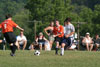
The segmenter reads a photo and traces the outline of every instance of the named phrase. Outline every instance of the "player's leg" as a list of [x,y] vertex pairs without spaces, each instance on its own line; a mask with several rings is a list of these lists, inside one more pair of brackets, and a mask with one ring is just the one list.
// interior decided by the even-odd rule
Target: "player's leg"
[[14,32],[8,32],[3,34],[5,35],[4,36],[6,40],[10,45],[11,52],[11,56],[14,56],[17,46],[15,45],[16,41],[16,36],[12,33]]
[[59,42],[57,40],[56,45],[55,54],[58,54]]
[[64,55],[64,51],[65,43],[62,43],[61,46],[61,55]]
[[64,38],[63,40],[62,38],[61,47],[61,54],[59,55],[64,55],[64,48],[67,43],[66,40],[66,38]]
[[15,52],[17,48],[18,47],[14,44],[16,43],[10,43],[10,47],[11,51],[10,55],[13,56],[15,56]]
[[16,48],[17,50],[16,41],[16,37],[13,32],[8,32],[7,34],[9,39],[8,43],[10,44],[11,49],[11,53],[12,55],[10,56],[14,56],[15,54]]
[[59,42],[60,38],[58,37],[56,37],[55,40],[56,44],[55,51],[56,56],[58,54]]

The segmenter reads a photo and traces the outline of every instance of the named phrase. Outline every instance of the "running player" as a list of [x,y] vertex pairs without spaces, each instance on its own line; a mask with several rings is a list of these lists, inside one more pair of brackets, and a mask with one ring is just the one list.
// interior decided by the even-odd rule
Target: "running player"
[[16,37],[14,33],[13,34],[13,29],[14,27],[20,29],[18,30],[24,31],[24,29],[23,29],[17,25],[13,20],[12,22],[12,16],[9,14],[8,14],[5,16],[6,18],[7,19],[0,24],[0,28],[2,28],[2,32],[6,40],[10,45],[11,53],[10,54],[11,56],[15,56],[15,52],[17,47],[16,46]]
[[58,20],[55,21],[56,27],[55,25],[53,31],[54,35],[56,44],[56,50],[55,54],[58,54],[58,50],[60,44],[61,46],[62,39],[63,41],[64,33],[64,29],[62,25],[60,25]]
[[70,48],[74,39],[73,36],[74,32],[75,34],[75,29],[73,24],[71,24],[71,18],[66,18],[64,22],[66,24],[65,29],[65,33],[64,38],[61,45],[61,55],[64,55],[64,48],[66,44],[68,48]]

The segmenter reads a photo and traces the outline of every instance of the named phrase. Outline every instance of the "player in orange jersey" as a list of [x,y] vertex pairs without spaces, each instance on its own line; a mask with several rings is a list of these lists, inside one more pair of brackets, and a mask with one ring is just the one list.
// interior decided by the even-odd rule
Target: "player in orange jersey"
[[62,25],[60,25],[58,20],[55,20],[55,25],[56,25],[53,30],[54,35],[56,44],[56,50],[55,54],[58,54],[58,50],[60,44],[61,46],[62,39],[63,41],[64,33],[64,29]]
[[5,16],[6,18],[7,19],[0,24],[0,28],[2,28],[2,32],[6,40],[10,45],[11,53],[10,55],[13,56],[15,56],[15,52],[17,47],[16,46],[16,37],[14,33],[13,34],[13,29],[14,27],[20,29],[18,30],[24,31],[24,29],[23,29],[17,25],[13,20],[12,22],[12,16],[9,14]]

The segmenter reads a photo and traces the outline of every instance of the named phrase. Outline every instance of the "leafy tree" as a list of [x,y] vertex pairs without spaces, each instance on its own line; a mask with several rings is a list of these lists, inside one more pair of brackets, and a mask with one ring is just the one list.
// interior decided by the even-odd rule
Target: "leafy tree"
[[81,0],[83,1],[77,0],[71,0],[72,2],[72,4],[77,4],[79,6],[83,6],[83,5],[87,7],[92,9],[93,10],[94,10],[94,6],[97,4],[100,4],[100,0]]
[[83,20],[85,22],[91,23],[92,22],[93,14],[93,13],[91,9],[83,6],[81,9],[79,16],[80,14],[80,16]]
[[[15,15],[16,13],[20,12],[24,8],[25,2],[23,2],[19,0],[0,0],[0,22],[4,20],[4,16],[9,13],[9,14]],[[24,1],[24,0],[23,1]],[[26,0],[25,1],[26,1]]]
[[[21,27],[25,30],[24,33],[27,37],[29,39],[31,39],[32,35],[31,37],[30,34],[33,35],[33,33],[30,33],[34,30],[31,28],[30,29],[30,24],[32,23],[28,22],[29,20],[29,13],[31,13],[27,10],[25,9],[23,10],[14,16],[13,15],[13,20]],[[16,36],[17,35],[19,35],[20,31],[15,29]]]
[[93,15],[93,20],[92,18],[93,23],[95,23],[99,24],[100,21],[99,17],[100,19],[100,5],[95,5],[95,9]]

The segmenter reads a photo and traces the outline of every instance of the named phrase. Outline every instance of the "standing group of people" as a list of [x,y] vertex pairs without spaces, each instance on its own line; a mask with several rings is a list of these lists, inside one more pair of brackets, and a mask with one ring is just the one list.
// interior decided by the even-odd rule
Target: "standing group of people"
[[75,33],[75,29],[73,25],[72,23],[71,25],[71,18],[66,18],[64,22],[64,26],[60,25],[60,22],[58,20],[52,21],[51,21],[49,26],[44,29],[44,32],[48,35],[49,39],[48,41],[45,37],[44,39],[43,33],[42,36],[38,35],[40,36],[36,38],[35,43],[34,43],[31,44],[31,49],[34,49],[34,44],[36,43],[37,44],[39,45],[40,50],[43,50],[41,48],[44,43],[44,47],[46,51],[47,43],[44,42],[48,42],[50,44],[50,48],[51,50],[54,42],[56,43],[55,52],[56,56],[58,53],[58,49],[61,48],[61,52],[60,55],[64,55],[64,47],[67,46],[67,49],[71,49],[71,48],[74,38],[73,34]]

